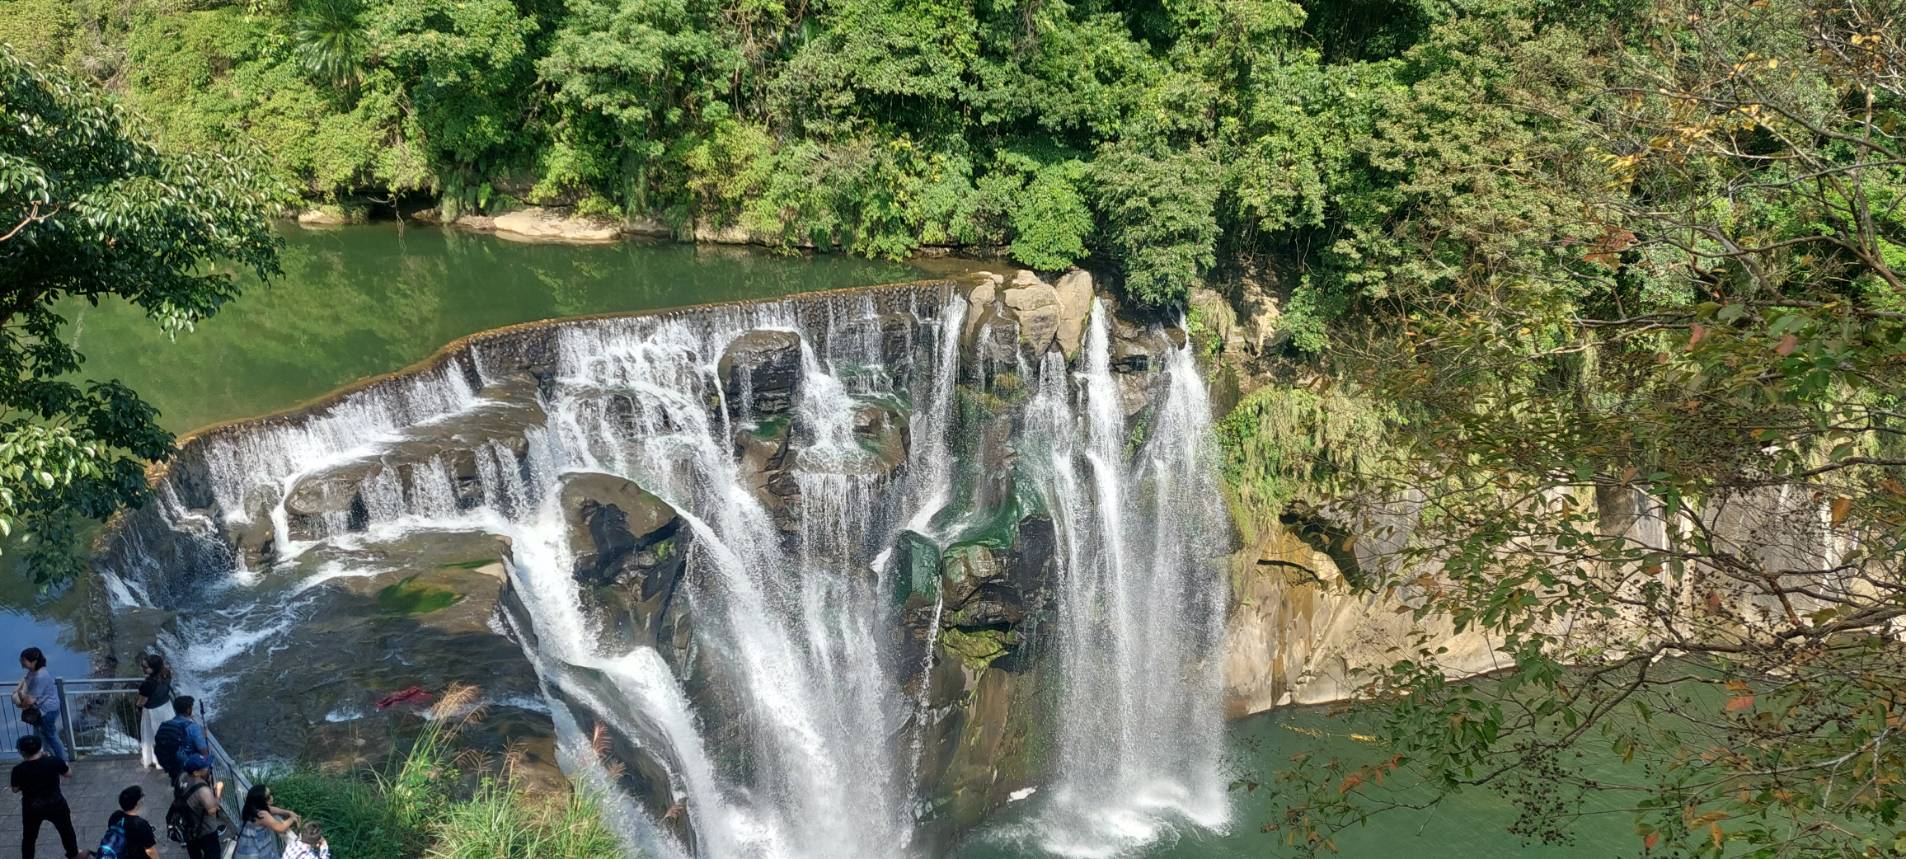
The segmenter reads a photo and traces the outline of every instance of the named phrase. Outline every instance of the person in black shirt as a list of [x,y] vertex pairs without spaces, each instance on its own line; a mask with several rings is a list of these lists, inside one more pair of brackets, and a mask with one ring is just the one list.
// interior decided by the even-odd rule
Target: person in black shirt
[[113,813],[106,822],[108,830],[122,825],[124,833],[124,849],[119,855],[128,859],[158,859],[156,833],[154,827],[142,817],[144,792],[141,787],[136,785],[128,787],[121,792],[118,799],[120,811]]
[[158,727],[174,717],[172,682],[172,675],[162,654],[152,653],[142,658],[141,664],[146,676],[138,689],[136,702],[141,709],[141,761],[144,766],[156,769],[167,769],[155,754],[155,741]]
[[71,778],[70,768],[60,758],[45,754],[42,742],[38,736],[28,735],[20,738],[15,746],[23,759],[11,772],[11,791],[22,794],[23,840],[21,854],[23,859],[34,859],[38,834],[42,823],[51,822],[57,831],[68,859],[77,859],[79,852],[76,834],[71,821],[70,809],[61,791],[61,778]]

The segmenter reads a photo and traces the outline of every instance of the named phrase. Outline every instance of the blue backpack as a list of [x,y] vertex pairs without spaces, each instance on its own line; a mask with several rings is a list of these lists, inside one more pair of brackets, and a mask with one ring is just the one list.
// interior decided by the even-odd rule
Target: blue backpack
[[93,855],[97,859],[120,859],[124,854],[126,843],[124,817],[108,828]]

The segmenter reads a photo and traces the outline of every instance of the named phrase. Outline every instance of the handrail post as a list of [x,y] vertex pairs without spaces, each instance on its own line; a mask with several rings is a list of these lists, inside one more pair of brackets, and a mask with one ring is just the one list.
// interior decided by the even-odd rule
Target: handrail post
[[77,758],[77,742],[72,711],[72,704],[67,695],[65,678],[55,676],[56,694],[61,704],[59,714],[63,721],[62,732],[64,736],[64,743],[68,758]]

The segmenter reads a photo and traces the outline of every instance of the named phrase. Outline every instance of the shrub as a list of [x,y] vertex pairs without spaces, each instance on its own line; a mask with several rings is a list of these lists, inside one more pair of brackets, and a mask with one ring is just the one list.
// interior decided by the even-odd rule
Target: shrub
[[384,772],[335,773],[304,764],[282,774],[261,774],[258,778],[268,781],[279,804],[323,824],[335,855],[366,859],[404,859],[421,856],[452,859],[588,859],[624,855],[622,843],[604,821],[598,796],[578,790],[559,796],[534,796],[507,760],[499,773],[480,776],[474,789],[465,789],[474,773],[481,771],[481,762],[454,747],[459,730],[482,712],[468,709],[475,692],[467,687],[446,692],[410,749]]

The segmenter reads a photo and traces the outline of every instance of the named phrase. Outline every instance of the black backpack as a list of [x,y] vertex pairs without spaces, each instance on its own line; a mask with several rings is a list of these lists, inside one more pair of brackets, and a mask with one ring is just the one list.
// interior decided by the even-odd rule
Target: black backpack
[[187,740],[184,719],[173,719],[162,723],[154,733],[154,752],[162,767],[169,772],[176,772],[181,764],[182,757],[181,753]]
[[168,838],[176,843],[184,844],[201,837],[209,831],[204,813],[192,807],[189,800],[200,790],[210,789],[209,785],[201,781],[194,780],[181,785],[175,792],[174,799],[166,814],[166,827]]

